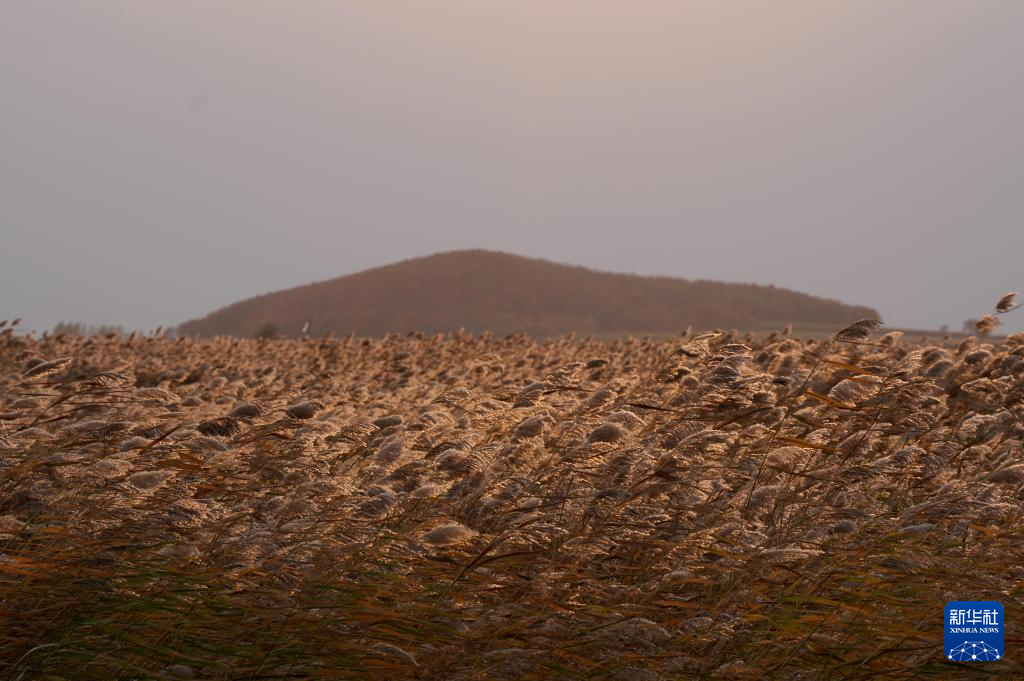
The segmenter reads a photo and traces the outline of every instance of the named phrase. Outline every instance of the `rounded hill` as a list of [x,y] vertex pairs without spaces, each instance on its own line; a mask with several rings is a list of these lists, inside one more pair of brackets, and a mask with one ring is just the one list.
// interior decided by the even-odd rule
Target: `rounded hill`
[[787,323],[811,327],[840,326],[858,319],[879,316],[875,310],[771,286],[609,273],[498,252],[473,250],[449,252],[408,260],[325,281],[257,296],[228,306],[179,326],[179,334],[200,336],[223,335],[250,336],[271,325],[284,336],[299,336],[308,321],[308,334],[319,337],[328,333],[374,336],[394,332],[488,331],[501,335],[520,332],[540,337],[575,331],[582,334],[675,333],[688,326],[696,328],[733,328],[747,330],[778,328]]

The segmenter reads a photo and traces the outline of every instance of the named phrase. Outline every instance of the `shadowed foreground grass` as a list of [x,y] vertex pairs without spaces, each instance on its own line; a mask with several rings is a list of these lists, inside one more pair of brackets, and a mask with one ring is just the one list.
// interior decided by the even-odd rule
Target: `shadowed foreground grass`
[[[269,341],[127,337],[0,337],[0,676],[13,679],[554,678],[604,679],[903,678],[1017,674],[1024,549],[1022,436],[1024,335],[987,343],[907,345],[894,333],[875,340],[866,322],[819,342],[776,335],[758,340],[711,334],[666,340],[620,340],[391,336],[378,340]],[[1008,657],[998,663],[960,664],[942,658],[942,606],[953,599],[999,599],[1006,609]]]

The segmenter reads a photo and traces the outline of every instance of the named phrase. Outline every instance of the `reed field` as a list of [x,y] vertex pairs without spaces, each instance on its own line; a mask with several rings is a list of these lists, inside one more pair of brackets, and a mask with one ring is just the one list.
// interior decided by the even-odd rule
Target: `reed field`
[[[457,334],[285,340],[167,338],[141,335],[0,335],[0,679],[730,679],[1019,678],[1024,606],[1024,333],[994,339],[984,319],[975,338],[914,342],[865,320],[823,339],[716,332],[615,340]],[[942,655],[943,607],[949,600],[998,600],[1005,606],[1007,655],[997,663],[951,663]]]

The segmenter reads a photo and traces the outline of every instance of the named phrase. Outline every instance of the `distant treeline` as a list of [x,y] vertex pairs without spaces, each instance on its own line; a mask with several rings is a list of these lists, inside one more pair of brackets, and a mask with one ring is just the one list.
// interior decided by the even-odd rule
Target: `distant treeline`
[[[84,337],[107,336],[112,334],[125,335],[131,332],[125,330],[123,326],[106,324],[88,324],[81,322],[61,321],[56,324],[51,332],[52,335],[82,336]],[[176,333],[174,328],[160,327],[153,331],[152,335],[173,337]]]

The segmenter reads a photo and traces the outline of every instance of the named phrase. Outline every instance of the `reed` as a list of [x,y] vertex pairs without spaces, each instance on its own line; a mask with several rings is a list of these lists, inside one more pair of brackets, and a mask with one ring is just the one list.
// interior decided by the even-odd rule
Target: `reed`
[[[941,655],[941,607],[953,597],[991,598],[1005,605],[1009,641],[1019,640],[1024,577],[1024,463],[1024,335],[976,338],[958,345],[875,335],[876,324],[863,321],[822,342],[778,333],[740,343],[734,334],[601,341],[565,337],[539,343],[524,336],[418,335],[332,340],[167,339],[162,337],[0,336],[0,677],[12,679],[529,678],[641,679],[690,678],[860,679],[1022,674],[1014,654],[982,668],[948,661]],[[997,304],[997,315],[1013,309],[1012,297]]]

